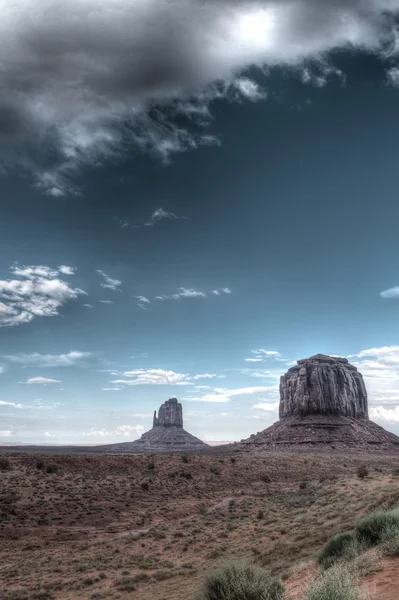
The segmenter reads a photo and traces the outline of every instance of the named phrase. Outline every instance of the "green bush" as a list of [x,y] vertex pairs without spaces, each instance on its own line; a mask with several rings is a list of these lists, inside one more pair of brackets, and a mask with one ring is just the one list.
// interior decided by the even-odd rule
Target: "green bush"
[[208,574],[202,588],[196,598],[196,600],[282,600],[283,596],[284,588],[283,584],[277,579],[272,577],[260,567],[251,564],[236,562],[221,567]]
[[58,471],[58,466],[56,464],[52,463],[46,467],[46,473],[52,474],[53,473],[57,473]]
[[337,566],[327,571],[324,571],[311,585],[306,596],[306,600],[361,600],[361,591],[355,580],[345,568]]
[[346,533],[341,533],[334,536],[329,540],[318,556],[318,563],[324,568],[329,568],[338,560],[345,558],[351,558],[357,553],[356,551],[357,541],[353,532],[344,532]]
[[363,542],[369,547],[374,546],[389,539],[393,538],[399,535],[399,509],[392,509],[394,510],[378,511],[361,519],[356,522],[355,529],[357,538]]
[[4,457],[0,457],[0,470],[6,470],[10,468],[10,462],[8,458]]
[[368,468],[364,465],[362,466],[360,466],[357,470],[357,476],[361,479],[363,479],[368,476],[369,472]]

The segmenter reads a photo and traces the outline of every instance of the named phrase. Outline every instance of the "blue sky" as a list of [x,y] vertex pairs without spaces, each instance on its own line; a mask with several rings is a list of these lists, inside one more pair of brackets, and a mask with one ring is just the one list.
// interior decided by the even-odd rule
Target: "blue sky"
[[[153,11],[160,3],[105,2],[110,16],[104,29],[102,7],[93,12],[90,0],[78,3],[71,0],[58,6],[66,18],[56,19],[57,37],[51,7],[28,22],[23,18],[29,2],[8,13],[8,39],[2,39],[6,94],[0,101],[1,216],[0,227],[0,442],[103,443],[133,440],[151,426],[153,410],[172,395],[183,401],[185,428],[205,440],[236,440],[265,428],[277,419],[279,377],[297,360],[319,352],[347,356],[363,373],[369,394],[371,418],[399,435],[399,300],[397,162],[399,123],[399,75],[397,55],[396,2],[374,3],[353,2],[315,7],[311,1],[298,1],[295,11],[284,2],[179,2],[165,6],[164,30],[158,31]],[[174,48],[166,46],[162,35],[180,24]],[[136,29],[122,35],[133,16]],[[75,35],[76,57],[68,45]],[[84,10],[79,28],[71,27]],[[39,40],[46,40],[45,57]]]

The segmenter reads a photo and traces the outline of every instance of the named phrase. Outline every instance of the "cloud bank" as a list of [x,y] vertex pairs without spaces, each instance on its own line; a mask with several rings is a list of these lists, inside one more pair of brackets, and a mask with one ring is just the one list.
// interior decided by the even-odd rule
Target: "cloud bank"
[[[195,135],[189,122],[201,125],[208,123],[210,102],[218,98],[260,100],[265,94],[244,72],[250,66],[265,67],[279,65],[297,67],[303,81],[321,85],[334,70],[325,58],[329,51],[340,48],[364,50],[385,56],[397,51],[397,30],[394,14],[399,8],[399,0],[212,0],[104,0],[100,3],[95,0],[22,0],[0,0],[0,41],[2,92],[0,99],[0,161],[6,166],[22,168],[34,173],[36,185],[55,197],[67,193],[77,169],[88,164],[97,164],[133,149],[153,152],[165,159],[172,153],[214,142],[213,138],[200,128]],[[394,61],[387,65],[387,76],[392,84],[397,80]],[[318,62],[316,73],[306,61]]]

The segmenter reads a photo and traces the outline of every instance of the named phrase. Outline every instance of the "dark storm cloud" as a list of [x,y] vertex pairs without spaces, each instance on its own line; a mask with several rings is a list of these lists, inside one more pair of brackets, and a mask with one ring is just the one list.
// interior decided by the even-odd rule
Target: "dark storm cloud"
[[394,56],[397,51],[397,34],[394,14],[399,8],[399,0],[191,0],[63,0],[0,0],[0,157],[5,165],[20,166],[34,172],[37,184],[53,196],[65,193],[75,170],[87,163],[98,163],[127,151],[132,145],[166,158],[170,153],[213,141],[210,136],[190,133],[189,128],[174,124],[173,118],[180,115],[202,124],[207,121],[209,101],[218,97],[259,99],[262,95],[256,84],[241,74],[249,66],[287,65],[298,66],[309,58],[326,65],[326,53],[333,49],[350,47]]

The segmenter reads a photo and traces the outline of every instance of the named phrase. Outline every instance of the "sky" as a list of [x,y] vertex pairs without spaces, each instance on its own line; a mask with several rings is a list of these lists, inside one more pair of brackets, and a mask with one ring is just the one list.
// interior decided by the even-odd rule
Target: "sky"
[[0,443],[94,444],[133,441],[151,427],[153,411],[172,396],[183,402],[184,428],[207,442],[240,440],[269,426],[278,419],[279,379],[296,361],[318,353],[346,356],[365,376],[371,419],[399,435],[399,210],[397,174],[399,127],[399,0],[218,0],[177,0],[172,3],[159,0],[42,0],[39,7],[34,0],[0,1],[0,200]]

